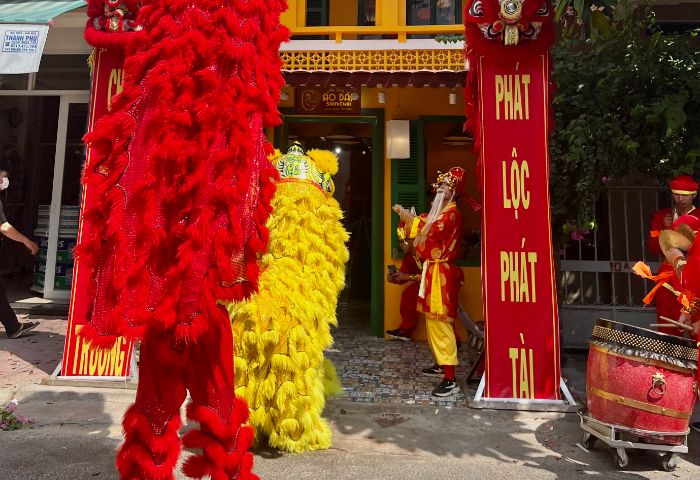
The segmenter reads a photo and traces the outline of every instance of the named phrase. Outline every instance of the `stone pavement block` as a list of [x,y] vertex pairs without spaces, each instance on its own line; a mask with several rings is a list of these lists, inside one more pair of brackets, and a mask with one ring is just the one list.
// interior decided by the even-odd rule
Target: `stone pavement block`
[[38,318],[31,316],[27,320],[39,322],[39,326],[18,339],[8,339],[4,331],[0,332],[0,403],[4,403],[12,397],[22,386],[39,382],[52,373],[61,360],[64,345],[67,322],[65,318],[58,317],[46,318]]

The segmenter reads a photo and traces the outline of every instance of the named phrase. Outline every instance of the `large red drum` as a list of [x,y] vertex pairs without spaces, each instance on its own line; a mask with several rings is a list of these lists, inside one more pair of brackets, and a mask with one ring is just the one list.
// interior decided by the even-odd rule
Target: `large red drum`
[[[597,321],[590,339],[590,347],[587,366],[587,402],[589,414],[599,421],[650,432],[687,434],[689,421],[696,399],[696,377],[698,350],[695,341],[603,319]],[[670,444],[682,443],[683,437],[670,435],[663,438]]]

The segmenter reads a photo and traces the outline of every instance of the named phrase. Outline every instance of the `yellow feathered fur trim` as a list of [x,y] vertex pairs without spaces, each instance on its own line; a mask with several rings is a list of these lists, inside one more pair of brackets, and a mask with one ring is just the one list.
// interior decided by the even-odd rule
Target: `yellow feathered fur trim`
[[278,149],[274,149],[274,152],[268,156],[268,160],[274,164],[282,155],[281,151]]
[[337,155],[333,152],[325,150],[313,149],[305,153],[313,160],[317,167],[321,172],[328,173],[331,175],[337,174],[339,167],[339,161]]
[[[258,293],[247,302],[229,305],[234,340],[236,393],[244,397],[251,411],[249,423],[255,427],[258,441],[264,436],[272,447],[292,452],[299,452],[330,448],[331,432],[328,422],[321,417],[326,397],[342,392],[335,369],[322,353],[333,343],[330,327],[337,324],[336,309],[339,292],[344,287],[346,262],[350,256],[346,247],[348,234],[341,225],[342,212],[334,199],[320,194],[314,185],[280,183],[272,203],[272,214],[268,222],[270,237],[268,251],[263,257]],[[337,158],[325,156],[329,164],[337,171]]]

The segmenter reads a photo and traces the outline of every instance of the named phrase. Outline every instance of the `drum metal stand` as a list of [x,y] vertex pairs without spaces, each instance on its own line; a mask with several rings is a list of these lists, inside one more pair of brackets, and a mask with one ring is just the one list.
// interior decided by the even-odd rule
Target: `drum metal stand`
[[[689,429],[682,433],[656,432],[636,429],[602,422],[590,416],[585,408],[578,411],[580,418],[580,427],[583,431],[582,438],[582,443],[585,448],[592,449],[598,439],[608,445],[614,462],[619,469],[623,469],[629,465],[629,458],[626,451],[632,449],[643,450],[650,450],[663,453],[661,460],[661,466],[663,470],[670,472],[676,469],[681,454],[688,452],[687,441]],[[683,437],[682,445],[672,445],[663,441],[668,437]],[[623,435],[627,437],[637,437],[637,439],[646,439],[646,441],[634,441],[623,439]]]
[[477,374],[479,370],[483,371],[484,355],[484,339],[483,324],[480,326],[473,321],[461,304],[458,304],[458,318],[466,328],[470,335],[467,345],[467,356],[470,366],[466,378],[466,383],[475,380],[480,380],[481,376]]

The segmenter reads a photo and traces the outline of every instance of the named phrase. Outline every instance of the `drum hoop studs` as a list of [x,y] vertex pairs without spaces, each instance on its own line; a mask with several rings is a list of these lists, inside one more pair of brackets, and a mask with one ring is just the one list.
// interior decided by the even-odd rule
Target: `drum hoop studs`
[[597,325],[594,327],[592,336],[602,340],[609,341],[637,348],[649,350],[649,351],[682,359],[698,362],[698,350],[692,348],[676,345],[672,345],[659,340],[640,336],[632,333],[615,330]]

